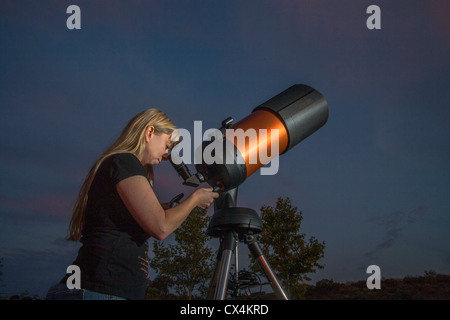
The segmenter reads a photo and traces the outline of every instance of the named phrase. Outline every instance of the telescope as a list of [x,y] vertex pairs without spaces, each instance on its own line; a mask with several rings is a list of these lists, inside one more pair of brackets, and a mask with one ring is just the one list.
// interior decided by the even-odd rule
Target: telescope
[[185,185],[196,187],[205,182],[219,192],[219,196],[214,202],[214,212],[208,228],[209,235],[220,238],[220,245],[215,272],[209,288],[208,299],[225,299],[232,252],[236,254],[237,265],[237,242],[245,242],[248,246],[252,255],[258,262],[269,280],[274,291],[280,299],[288,299],[275,276],[255,239],[254,235],[262,231],[262,222],[258,215],[253,209],[236,206],[238,187],[248,178],[276,157],[285,153],[323,126],[328,121],[328,105],[322,94],[311,87],[303,84],[296,84],[256,107],[248,116],[233,124],[234,119],[230,117],[222,121],[221,127],[210,141],[204,141],[200,147],[202,152],[209,151],[214,161],[204,159],[195,165],[197,172],[192,175],[187,167],[173,151],[169,156],[169,160],[174,168],[183,179]]

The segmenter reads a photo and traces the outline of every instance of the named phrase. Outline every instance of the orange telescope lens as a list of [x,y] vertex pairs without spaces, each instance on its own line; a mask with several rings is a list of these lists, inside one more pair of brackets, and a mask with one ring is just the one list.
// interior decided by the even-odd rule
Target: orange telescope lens
[[[264,110],[256,110],[248,116],[232,126],[233,131],[231,135],[227,135],[227,138],[232,141],[240,153],[245,162],[247,174],[247,178],[277,155],[283,153],[286,149],[288,145],[288,133],[282,121],[275,115],[271,112]],[[273,143],[278,144],[278,150],[274,150]],[[278,136],[274,130],[278,130]]]

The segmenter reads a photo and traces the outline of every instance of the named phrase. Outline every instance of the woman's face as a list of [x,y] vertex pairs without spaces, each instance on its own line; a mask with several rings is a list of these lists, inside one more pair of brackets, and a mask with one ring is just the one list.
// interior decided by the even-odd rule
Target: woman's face
[[159,135],[152,132],[155,131],[151,129],[147,129],[146,134],[146,144],[142,155],[142,159],[140,159],[143,164],[159,164],[162,160],[166,160],[169,150],[172,144],[171,139],[171,134],[161,134]]

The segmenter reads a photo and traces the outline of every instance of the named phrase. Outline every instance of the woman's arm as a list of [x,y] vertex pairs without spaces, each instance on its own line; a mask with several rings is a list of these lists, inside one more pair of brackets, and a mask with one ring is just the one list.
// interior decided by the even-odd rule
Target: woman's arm
[[202,188],[198,189],[176,207],[164,210],[145,177],[140,175],[127,178],[119,182],[116,187],[119,194],[122,200],[132,215],[141,227],[150,235],[159,240],[163,240],[165,238],[177,229],[195,207],[206,208],[219,196],[216,192],[212,192],[212,188]]

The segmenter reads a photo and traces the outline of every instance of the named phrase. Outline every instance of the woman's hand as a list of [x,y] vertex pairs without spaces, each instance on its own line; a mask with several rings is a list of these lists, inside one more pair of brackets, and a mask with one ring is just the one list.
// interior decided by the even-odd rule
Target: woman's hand
[[121,198],[131,214],[141,227],[150,235],[161,241],[177,229],[195,207],[199,207],[205,209],[219,196],[212,188],[201,188],[196,190],[184,201],[173,208],[164,209],[159,202],[146,177],[142,176],[132,176],[119,182],[116,187]]
[[207,209],[211,204],[214,200],[216,197],[217,199],[219,195],[217,192],[213,192],[213,188],[198,188],[193,194],[196,198],[197,203],[197,207],[201,208],[202,209]]

